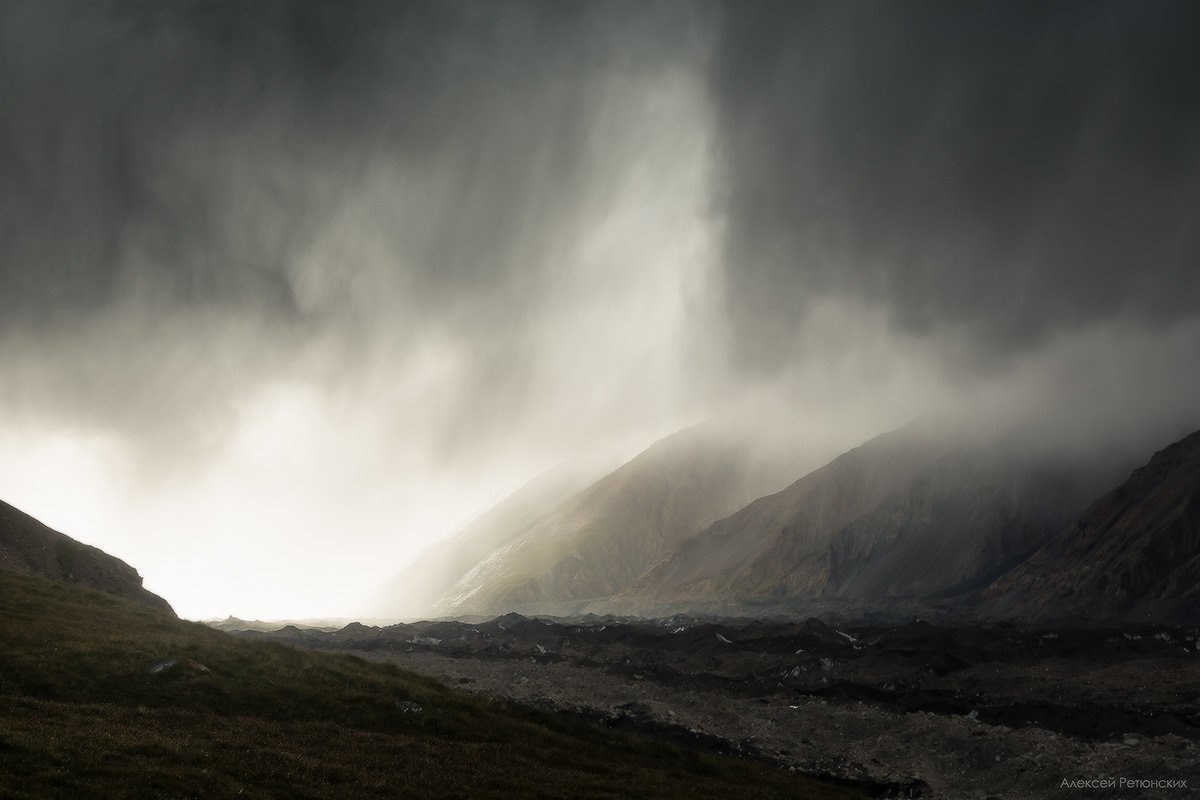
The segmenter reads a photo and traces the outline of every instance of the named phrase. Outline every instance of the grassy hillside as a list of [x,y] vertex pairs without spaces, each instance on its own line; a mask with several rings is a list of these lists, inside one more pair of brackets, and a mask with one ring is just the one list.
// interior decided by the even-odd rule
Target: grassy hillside
[[[514,797],[575,798],[656,797],[673,798],[852,797],[852,792],[797,778],[767,766],[699,755],[630,737],[612,735],[534,712],[478,700],[397,668],[344,656],[302,651],[276,644],[244,641],[119,598],[37,578],[0,572],[0,798],[86,797],[142,798],[273,797],[306,798],[389,797],[440,798]],[[170,659],[176,663],[155,673],[150,668]]]
[[74,584],[128,598],[160,610],[173,613],[166,601],[143,588],[142,578],[135,569],[123,561],[97,548],[84,544],[46,526],[36,519],[0,500],[0,570],[41,576],[57,581]]

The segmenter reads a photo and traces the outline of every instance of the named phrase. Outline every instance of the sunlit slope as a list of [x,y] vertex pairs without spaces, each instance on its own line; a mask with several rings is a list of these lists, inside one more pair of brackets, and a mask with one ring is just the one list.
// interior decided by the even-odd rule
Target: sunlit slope
[[567,500],[546,516],[483,559],[445,594],[437,609],[443,613],[500,613],[511,610],[567,614],[623,590],[672,549],[716,520],[735,511],[754,498],[785,484],[804,462],[804,452],[771,452],[705,426],[683,430],[659,441],[631,461]]
[[1096,500],[1079,518],[1020,567],[990,586],[984,601],[1001,613],[1027,618],[1082,617],[1098,618],[1128,616],[1194,622],[1200,618],[1200,431],[1157,452],[1144,466],[1134,471],[1125,482]]
[[8,504],[0,502],[0,569],[19,573],[39,575],[55,580],[73,583],[128,598],[151,607],[170,612],[170,608],[166,601],[143,588],[141,577],[135,569],[124,562],[96,548],[81,543],[44,525],[39,521]]
[[613,610],[654,614],[680,608],[782,604],[837,600],[884,606],[898,599],[926,599],[982,586],[1041,546],[1067,521],[1110,484],[1113,468],[1082,455],[1046,452],[1019,435],[995,438],[952,433],[924,420],[876,438],[848,452],[777,493],[758,500],[688,540],[613,602]]
[[421,555],[410,565],[380,589],[374,612],[380,616],[410,616],[429,615],[437,602],[453,585],[490,554],[513,541],[589,482],[581,474],[567,470],[554,470],[537,477],[503,500]]
[[30,576],[0,574],[0,796],[18,798],[294,797],[298,798],[653,797],[850,797],[851,792],[795,778],[772,767],[706,757],[560,722],[548,716],[480,701],[399,669],[350,657],[301,651],[276,644],[243,641],[120,598]]

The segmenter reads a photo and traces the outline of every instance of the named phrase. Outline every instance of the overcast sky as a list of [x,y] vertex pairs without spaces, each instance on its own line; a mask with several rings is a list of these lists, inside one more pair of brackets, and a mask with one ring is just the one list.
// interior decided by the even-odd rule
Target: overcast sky
[[0,498],[131,562],[184,616],[352,616],[370,591],[434,540],[546,468],[587,455],[628,456],[674,428],[739,411],[846,447],[919,414],[951,407],[1039,414],[1070,436],[1119,438],[1153,449],[1200,423],[1200,6],[1190,2],[471,3],[4,0],[0,4]]

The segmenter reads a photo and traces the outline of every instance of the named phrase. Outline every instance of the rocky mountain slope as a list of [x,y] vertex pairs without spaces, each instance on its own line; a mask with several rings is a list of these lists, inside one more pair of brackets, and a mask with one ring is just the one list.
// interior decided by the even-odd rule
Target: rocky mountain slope
[[690,539],[601,610],[652,615],[697,608],[723,613],[849,603],[858,608],[944,596],[982,586],[1041,546],[1096,495],[1114,482],[1113,465],[1043,451],[1019,436],[964,438],[921,420],[855,448],[778,493],[760,499]]
[[143,588],[141,576],[128,564],[96,548],[81,543],[44,525],[32,517],[5,503],[0,502],[0,569],[17,573],[38,575],[54,580],[76,584],[126,598],[173,614],[166,601]]
[[754,498],[785,483],[801,466],[802,454],[768,455],[706,426],[683,430],[658,442],[630,462],[581,491],[485,557],[447,591],[436,608],[443,614],[498,613],[514,609],[547,613],[568,613],[622,591],[671,550],[712,522],[735,511]]
[[435,603],[473,568],[497,549],[507,545],[568,498],[586,486],[589,481],[580,474],[564,470],[554,470],[537,477],[504,500],[479,516],[417,558],[412,564],[383,586],[378,594],[377,609],[381,616],[413,616],[431,613]]
[[1044,454],[1000,452],[984,447],[970,446],[956,450],[939,459],[909,485],[838,531],[831,538],[827,552],[828,577],[821,589],[822,596],[862,600],[904,597],[938,597],[977,588],[1010,569],[1051,538],[1066,520],[1109,482],[1111,471]]
[[750,451],[742,441],[700,427],[675,434],[537,518],[499,508],[481,519],[507,520],[503,538],[467,537],[447,545],[460,575],[433,608],[440,615],[523,613],[570,615],[588,613],[664,616],[681,612],[726,615],[919,613],[961,606],[963,612],[1044,618],[1051,608],[1069,617],[1144,614],[1195,619],[1200,611],[1200,510],[1200,440],[1194,435],[1160,453],[1124,486],[1111,492],[1135,460],[1128,453],[1096,445],[1063,447],[1028,428],[996,432],[921,420],[856,447],[773,494],[763,496],[764,487],[783,484],[788,462]]
[[985,604],[997,613],[1028,618],[1089,617],[1093,619],[1126,616],[1200,620],[1200,430],[1156,453],[1145,466],[1135,470],[1123,484],[1099,498],[1069,528],[984,592]]

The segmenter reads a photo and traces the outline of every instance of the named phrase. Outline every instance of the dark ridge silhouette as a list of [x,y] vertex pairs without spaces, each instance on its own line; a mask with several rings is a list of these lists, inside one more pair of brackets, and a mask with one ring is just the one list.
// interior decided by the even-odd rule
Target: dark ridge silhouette
[[167,601],[143,588],[141,577],[133,567],[95,547],[83,544],[44,525],[32,517],[5,503],[0,502],[0,568],[12,572],[42,576],[57,581],[76,584],[129,599],[175,615]]
[[1002,615],[1033,619],[1075,618],[1100,619],[1130,617],[1192,621],[1200,618],[1200,430],[1156,453],[1143,467],[1137,468],[1123,484],[1099,498],[1074,523],[1010,573],[999,579],[983,593],[985,604]]

